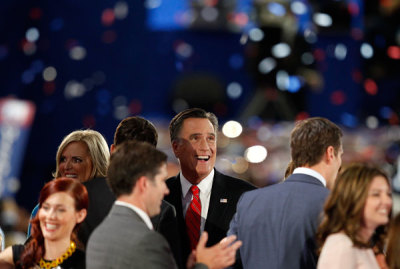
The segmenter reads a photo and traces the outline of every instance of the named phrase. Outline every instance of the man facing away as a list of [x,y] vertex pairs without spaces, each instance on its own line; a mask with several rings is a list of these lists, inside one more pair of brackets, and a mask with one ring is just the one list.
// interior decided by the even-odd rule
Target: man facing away
[[[117,147],[116,151],[112,154],[107,175],[108,182],[117,199],[107,217],[93,232],[88,243],[86,257],[86,265],[88,269],[97,268],[116,268],[161,269],[177,268],[168,244],[162,235],[154,231],[149,217],[159,214],[162,199],[169,191],[165,183],[167,176],[166,155],[147,143],[128,141]],[[226,267],[233,263],[236,251],[240,247],[241,242],[234,242],[235,236],[227,238],[211,248],[205,248],[206,235],[201,238],[195,254],[188,264],[189,268],[208,268],[217,269]]]
[[[88,191],[89,197],[89,205],[88,214],[79,231],[78,236],[81,242],[86,245],[90,235],[93,231],[103,220],[109,212],[115,200],[115,196],[112,192],[107,183],[105,178],[97,178],[84,183]],[[157,146],[158,138],[158,134],[153,124],[148,120],[138,116],[133,116],[126,118],[120,122],[116,129],[114,136],[114,141],[110,148],[111,155],[114,152],[116,147],[126,141],[136,141],[147,142],[155,147]],[[177,221],[175,208],[170,204],[163,200],[161,206],[161,212],[151,218],[154,229],[164,235],[169,243],[179,268],[184,268],[185,266],[180,253],[180,248],[179,241],[175,239],[178,235]]]
[[[341,156],[343,152],[341,140],[342,132],[338,126],[324,118],[310,118],[298,123],[292,130],[290,144],[292,161],[289,165],[289,176],[284,182],[246,193],[242,197],[238,203],[236,214],[230,224],[229,235],[237,235],[239,239],[243,241],[243,246],[240,251],[240,256],[243,267],[253,269],[260,268],[281,269],[316,268],[317,260],[314,250],[315,246],[314,237],[325,200],[329,193],[328,189],[332,188],[342,161]],[[241,268],[240,260],[235,264],[235,268]]]
[[179,161],[181,171],[177,176],[166,180],[170,193],[164,199],[174,205],[177,212],[178,225],[180,233],[180,241],[182,248],[182,257],[187,257],[197,244],[201,233],[206,230],[209,236],[208,245],[215,244],[225,237],[231,220],[236,210],[236,203],[243,192],[256,188],[252,185],[242,180],[224,175],[214,169],[217,150],[217,142],[218,120],[214,114],[199,108],[190,108],[179,113],[171,120],[169,128],[172,148]]

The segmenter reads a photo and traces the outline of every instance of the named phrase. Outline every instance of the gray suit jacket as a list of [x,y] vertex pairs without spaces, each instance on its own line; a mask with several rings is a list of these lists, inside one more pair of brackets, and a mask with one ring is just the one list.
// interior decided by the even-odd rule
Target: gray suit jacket
[[[86,269],[93,269],[130,268],[147,269],[176,269],[177,267],[168,244],[162,235],[148,228],[141,218],[132,210],[126,207],[114,204],[109,214],[105,219],[94,231],[89,239],[86,252]],[[203,265],[196,265],[196,269],[208,268]]]
[[[315,253],[315,243],[314,238],[319,222],[324,202],[329,192],[317,178],[303,174],[294,174],[282,183],[277,184],[246,193],[242,196],[238,204],[237,212],[231,222],[228,234],[236,234],[243,244],[240,250],[240,257],[244,268],[294,269],[301,268],[315,268],[317,260]],[[238,262],[235,268],[241,268]]]

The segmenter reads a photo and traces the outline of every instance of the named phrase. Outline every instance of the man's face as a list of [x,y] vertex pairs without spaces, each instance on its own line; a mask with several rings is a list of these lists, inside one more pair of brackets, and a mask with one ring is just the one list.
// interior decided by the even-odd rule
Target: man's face
[[160,213],[161,204],[164,197],[166,195],[170,192],[165,182],[168,175],[167,170],[167,166],[165,163],[159,168],[159,172],[155,176],[153,180],[147,178],[146,201],[146,208],[147,212],[150,217],[154,216]]
[[179,160],[183,175],[193,184],[197,184],[209,174],[215,166],[216,154],[216,132],[211,122],[205,118],[186,118],[184,121],[177,140],[172,143],[172,145],[175,155]]

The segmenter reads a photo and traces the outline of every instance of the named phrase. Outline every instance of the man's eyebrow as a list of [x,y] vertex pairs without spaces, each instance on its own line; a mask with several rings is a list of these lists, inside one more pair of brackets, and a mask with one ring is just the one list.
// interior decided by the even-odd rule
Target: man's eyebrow
[[[204,135],[201,133],[192,133],[194,134],[190,134],[189,137],[199,136],[200,135]],[[205,134],[207,135],[216,136],[216,134],[214,133],[210,133],[212,132]]]

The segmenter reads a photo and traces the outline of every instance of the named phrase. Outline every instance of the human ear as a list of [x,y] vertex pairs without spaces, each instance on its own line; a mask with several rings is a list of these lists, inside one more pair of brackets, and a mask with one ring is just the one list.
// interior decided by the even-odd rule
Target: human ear
[[180,145],[179,141],[175,140],[173,141],[172,142],[172,148],[175,155],[177,158],[179,155],[180,150],[179,152]]
[[330,161],[334,159],[335,155],[336,156],[334,147],[332,146],[328,146],[327,150],[326,151],[327,160],[330,162]]
[[82,221],[86,218],[87,214],[87,210],[85,209],[80,209],[82,210],[78,211],[76,217],[77,215],[77,223],[79,223],[84,222]]
[[115,150],[115,145],[113,144],[111,144],[110,149],[110,154],[112,154]]

